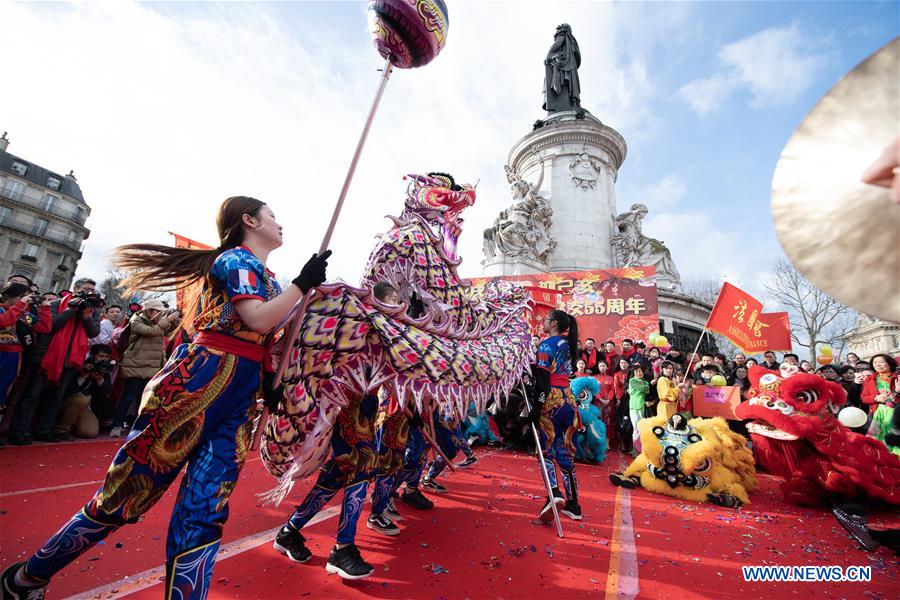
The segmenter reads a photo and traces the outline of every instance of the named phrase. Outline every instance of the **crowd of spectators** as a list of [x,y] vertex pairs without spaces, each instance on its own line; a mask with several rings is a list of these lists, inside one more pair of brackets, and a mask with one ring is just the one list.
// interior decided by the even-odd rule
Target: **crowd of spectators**
[[147,383],[160,369],[176,346],[187,339],[181,325],[181,313],[156,298],[126,307],[105,303],[93,280],[85,278],[75,281],[71,291],[42,294],[27,276],[15,274],[0,287],[0,410],[8,430],[7,442],[16,445],[30,445],[34,441],[53,442],[75,438],[94,438],[105,428],[115,437],[122,434],[136,415],[141,395]]
[[[883,441],[893,453],[900,454],[900,446],[891,445],[885,438],[896,421],[893,416],[895,406],[900,400],[900,381],[896,358],[880,353],[866,362],[854,353],[848,353],[844,360],[816,367],[809,361],[801,361],[797,354],[786,353],[779,359],[775,352],[766,352],[759,358],[749,357],[739,351],[729,358],[724,353],[701,353],[685,356],[679,349],[672,347],[665,353],[641,341],[624,339],[619,347],[613,340],[598,344],[594,339],[586,338],[577,350],[579,358],[574,376],[594,376],[601,385],[601,392],[594,402],[601,408],[607,427],[610,446],[634,453],[634,442],[637,438],[636,424],[641,418],[659,415],[668,417],[677,412],[692,418],[692,386],[697,385],[725,385],[739,387],[742,401],[747,401],[750,388],[749,368],[755,364],[778,372],[785,365],[839,384],[846,390],[846,401],[840,405],[829,405],[829,409],[836,415],[845,407],[857,407],[868,415],[867,423],[857,429]],[[742,424],[735,422],[731,425],[738,431],[744,432]]]

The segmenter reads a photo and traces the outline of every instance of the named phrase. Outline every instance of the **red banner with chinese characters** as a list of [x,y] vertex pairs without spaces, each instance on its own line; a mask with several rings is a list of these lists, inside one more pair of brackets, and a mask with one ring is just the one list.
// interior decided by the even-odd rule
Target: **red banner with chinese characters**
[[[202,282],[198,281],[190,286],[176,290],[176,307],[184,313],[191,303],[198,295],[202,286]],[[169,232],[175,239],[175,247],[180,248],[208,250],[213,248],[210,246],[178,234]],[[191,333],[193,316],[189,317],[185,314],[185,318],[183,322],[183,327]]]
[[531,286],[561,292],[556,306],[577,318],[580,339],[594,338],[598,344],[610,339],[620,344],[622,339],[647,340],[649,336],[659,331],[658,304],[654,266],[619,269],[567,272],[486,278],[473,278],[468,280],[472,285],[472,293],[478,296],[488,280],[497,279],[526,283]]
[[757,354],[767,351],[791,351],[791,338],[788,314],[784,312],[762,313],[763,304],[739,288],[726,282],[720,292],[707,324],[707,329],[724,336],[730,340],[743,352],[749,354]]

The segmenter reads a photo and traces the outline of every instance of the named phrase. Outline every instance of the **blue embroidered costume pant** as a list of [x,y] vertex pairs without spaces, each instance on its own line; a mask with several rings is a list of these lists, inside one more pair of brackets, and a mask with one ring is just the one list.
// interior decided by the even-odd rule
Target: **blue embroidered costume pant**
[[[460,449],[467,457],[473,455],[473,452],[464,438],[459,424],[455,425],[442,419],[435,412],[436,430],[436,440],[441,450],[446,456],[448,460],[453,460]],[[429,480],[435,478],[443,472],[447,465],[441,456],[437,456],[430,465],[426,476]]]
[[123,524],[135,522],[157,502],[185,465],[186,469],[170,522],[167,543],[166,597],[175,599],[206,598],[216,554],[228,514],[228,501],[245,460],[251,434],[250,412],[255,406],[254,398],[259,389],[261,368],[258,362],[197,345],[182,345],[176,350],[163,369],[151,382],[131,435],[115,456],[102,486],[84,508],[73,516],[26,564],[26,574],[45,581]]
[[420,428],[409,426],[408,439],[401,468],[395,475],[386,477],[375,477],[375,492],[373,496],[373,514],[379,514],[384,511],[391,496],[405,483],[410,490],[417,490],[427,457],[425,439]]
[[574,449],[572,439],[578,423],[578,413],[570,390],[561,388],[551,388],[551,393],[544,405],[539,429],[541,448],[544,453],[544,460],[552,487],[558,487],[556,464],[562,472],[567,495],[570,499],[577,499],[577,484],[574,473],[573,453]]
[[369,479],[376,465],[378,453],[375,431],[375,418],[377,406],[377,396],[370,395],[360,399],[353,400],[340,413],[332,435],[332,457],[321,469],[316,483],[288,521],[288,525],[298,531],[308,523],[336,494],[339,490],[343,489],[343,499],[337,537],[337,544],[354,543],[358,521],[367,492]]
[[392,494],[396,490],[395,485],[399,471],[402,467],[410,429],[408,419],[403,411],[398,410],[388,415],[389,399],[386,395],[382,402],[383,414],[376,434],[378,453],[378,465],[373,480],[372,515],[382,514],[387,507]]

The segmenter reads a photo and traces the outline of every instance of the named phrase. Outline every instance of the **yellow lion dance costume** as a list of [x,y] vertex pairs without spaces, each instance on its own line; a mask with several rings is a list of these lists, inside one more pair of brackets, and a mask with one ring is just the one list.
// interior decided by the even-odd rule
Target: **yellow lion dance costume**
[[757,488],[753,456],[744,437],[731,431],[726,421],[718,417],[709,419],[695,418],[688,421],[678,413],[667,421],[661,416],[640,420],[639,426],[642,451],[625,471],[611,474],[610,479],[613,484],[632,489],[640,486],[649,491],[691,501],[708,501],[721,506],[738,508],[749,502],[748,493]]

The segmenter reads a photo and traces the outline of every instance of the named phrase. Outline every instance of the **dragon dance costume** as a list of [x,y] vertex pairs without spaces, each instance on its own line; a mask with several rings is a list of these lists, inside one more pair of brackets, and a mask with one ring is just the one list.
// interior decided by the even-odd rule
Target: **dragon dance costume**
[[193,326],[198,333],[193,343],[181,345],[145,389],[140,412],[129,438],[116,454],[101,487],[83,509],[74,515],[25,565],[25,574],[45,581],[122,525],[135,522],[159,500],[186,464],[187,466],[169,526],[166,553],[166,598],[203,598],[207,593],[224,524],[228,517],[228,502],[246,458],[252,427],[250,419],[261,384],[262,364],[266,351],[264,336],[251,330],[241,319],[233,304],[237,300],[251,298],[268,301],[282,292],[274,276],[247,248],[238,247],[219,254],[202,289],[198,314]]
[[332,458],[324,464],[314,486],[285,525],[299,532],[339,491],[343,490],[342,508],[338,527],[337,544],[354,543],[357,523],[367,494],[369,480],[376,465],[378,456],[375,429],[376,412],[378,405],[376,395],[368,395],[352,402],[340,413],[332,435]]
[[[435,430],[435,440],[447,459],[452,461],[461,450],[468,459],[474,457],[474,453],[464,437],[462,431],[461,421],[446,411],[435,410],[434,414]],[[429,465],[425,478],[430,483],[446,469],[447,463],[439,454]]]
[[560,497],[556,468],[557,464],[562,474],[568,502],[576,506],[578,497],[573,458],[574,450],[573,435],[580,426],[580,419],[575,398],[569,386],[569,377],[572,372],[571,351],[566,338],[556,335],[543,340],[538,347],[536,369],[549,373],[549,390],[543,403],[539,424],[539,437],[549,478],[555,497]]

